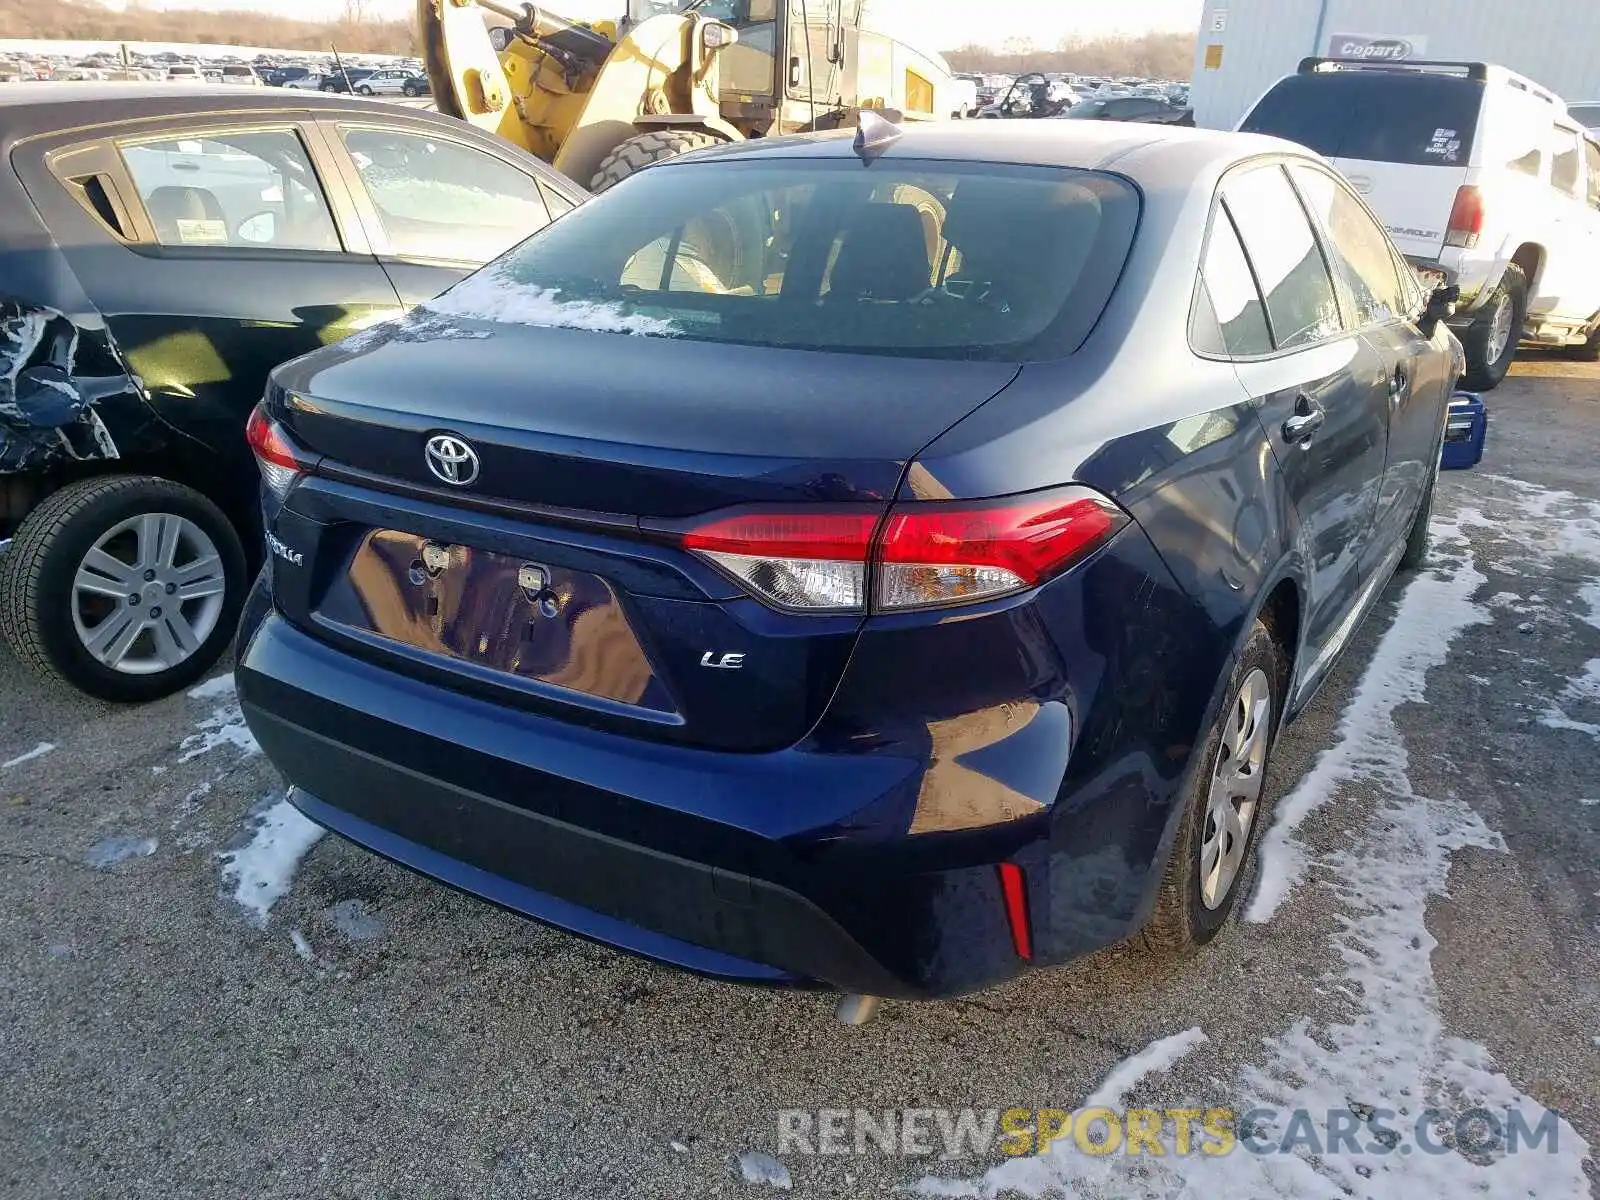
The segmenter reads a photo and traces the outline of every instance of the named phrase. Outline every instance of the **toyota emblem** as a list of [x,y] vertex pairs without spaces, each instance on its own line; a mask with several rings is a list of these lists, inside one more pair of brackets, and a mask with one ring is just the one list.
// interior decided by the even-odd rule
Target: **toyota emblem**
[[455,486],[468,486],[478,478],[480,466],[478,455],[468,443],[455,435],[441,434],[430,438],[426,445],[426,462],[432,474],[443,482]]

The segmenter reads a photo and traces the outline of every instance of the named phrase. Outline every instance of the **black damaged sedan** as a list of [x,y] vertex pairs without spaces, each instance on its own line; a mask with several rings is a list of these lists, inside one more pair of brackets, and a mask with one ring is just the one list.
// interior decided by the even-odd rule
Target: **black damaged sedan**
[[463,123],[379,103],[275,89],[105,84],[16,84],[0,89],[0,631],[22,662],[107,700],[145,700],[176,690],[203,674],[229,645],[259,538],[255,473],[243,434],[271,367],[430,297],[582,201],[586,193],[529,155]]

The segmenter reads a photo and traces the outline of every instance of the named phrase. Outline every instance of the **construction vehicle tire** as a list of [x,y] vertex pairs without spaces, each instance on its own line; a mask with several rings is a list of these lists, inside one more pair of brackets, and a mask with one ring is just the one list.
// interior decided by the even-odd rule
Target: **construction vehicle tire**
[[700,129],[661,129],[640,134],[625,140],[603,159],[589,186],[592,193],[599,194],[629,176],[653,164],[673,158],[693,150],[723,144],[726,139]]

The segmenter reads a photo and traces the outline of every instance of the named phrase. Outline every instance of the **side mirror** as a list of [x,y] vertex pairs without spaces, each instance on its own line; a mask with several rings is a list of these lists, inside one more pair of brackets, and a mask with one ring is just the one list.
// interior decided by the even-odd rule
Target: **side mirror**
[[1426,337],[1432,337],[1439,324],[1454,315],[1460,296],[1459,285],[1449,284],[1436,287],[1429,296],[1417,324]]

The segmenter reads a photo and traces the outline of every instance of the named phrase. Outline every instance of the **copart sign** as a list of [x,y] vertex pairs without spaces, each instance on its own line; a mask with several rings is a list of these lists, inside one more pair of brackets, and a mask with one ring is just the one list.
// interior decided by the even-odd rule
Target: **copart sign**
[[1427,35],[1396,36],[1386,35],[1334,33],[1329,39],[1328,58],[1376,62],[1402,61],[1426,58]]

